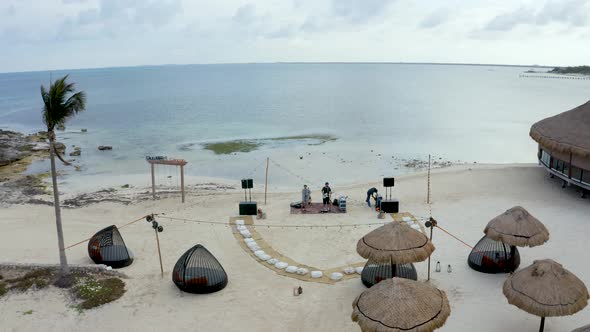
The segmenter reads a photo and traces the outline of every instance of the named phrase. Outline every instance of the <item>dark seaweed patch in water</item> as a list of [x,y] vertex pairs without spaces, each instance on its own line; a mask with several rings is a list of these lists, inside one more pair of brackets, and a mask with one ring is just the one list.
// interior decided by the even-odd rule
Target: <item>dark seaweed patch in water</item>
[[[258,139],[245,139],[225,141],[221,142],[205,143],[201,144],[205,150],[213,151],[216,154],[229,154],[237,152],[250,152],[255,150],[264,145],[275,144],[278,142],[298,142],[309,145],[320,145],[330,141],[336,141],[337,137],[329,135],[316,134],[318,135],[301,135],[270,138]],[[188,149],[193,145],[186,144],[180,149]]]
[[204,143],[203,146],[204,149],[212,151],[216,154],[230,154],[236,152],[250,152],[255,150],[263,144],[255,141],[247,140],[235,140],[233,141],[222,142],[212,143]]

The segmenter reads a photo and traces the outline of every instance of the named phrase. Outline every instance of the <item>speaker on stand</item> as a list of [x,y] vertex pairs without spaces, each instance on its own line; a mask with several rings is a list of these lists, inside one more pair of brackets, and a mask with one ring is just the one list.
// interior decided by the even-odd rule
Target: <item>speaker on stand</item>
[[[242,188],[245,192],[245,200],[239,203],[239,215],[257,215],[257,202],[252,202],[251,197],[251,190],[253,187],[253,179],[242,179],[241,182]],[[249,200],[248,197],[248,192],[249,194]]]
[[385,200],[381,201],[381,205],[380,207],[382,212],[389,213],[399,213],[399,200],[392,198],[392,189],[395,185],[395,181],[394,177],[387,177],[383,179],[383,185],[385,188]]

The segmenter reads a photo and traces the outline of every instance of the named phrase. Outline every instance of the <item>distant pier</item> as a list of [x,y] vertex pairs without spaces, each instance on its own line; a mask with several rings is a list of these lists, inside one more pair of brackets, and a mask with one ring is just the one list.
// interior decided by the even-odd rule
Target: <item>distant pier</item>
[[590,80],[590,76],[572,75],[556,75],[540,73],[521,73],[520,75],[519,73],[519,78],[533,78],[554,79],[559,79],[578,80]]

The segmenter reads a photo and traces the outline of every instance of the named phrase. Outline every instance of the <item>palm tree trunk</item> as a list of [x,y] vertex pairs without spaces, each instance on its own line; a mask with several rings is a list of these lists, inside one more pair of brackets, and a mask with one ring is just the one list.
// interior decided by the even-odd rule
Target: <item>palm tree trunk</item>
[[62,226],[61,213],[57,180],[57,173],[55,159],[55,151],[54,149],[55,135],[53,131],[49,131],[50,156],[51,166],[51,172],[53,188],[54,204],[56,220],[56,225],[58,238],[58,242],[60,263],[60,279],[64,278],[65,276],[69,275],[69,269],[65,252],[64,247],[65,249],[64,240]]

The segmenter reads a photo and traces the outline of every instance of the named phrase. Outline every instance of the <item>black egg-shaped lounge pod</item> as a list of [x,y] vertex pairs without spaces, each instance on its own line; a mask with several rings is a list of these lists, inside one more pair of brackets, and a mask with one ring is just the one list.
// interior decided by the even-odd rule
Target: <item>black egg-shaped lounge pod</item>
[[201,244],[197,244],[181,256],[175,265],[172,275],[172,279],[176,286],[183,291],[191,293],[203,294],[216,292],[225,288],[228,282],[227,274],[217,259]]
[[486,236],[484,236],[476,245],[468,256],[468,265],[473,269],[480,272],[493,274],[500,273],[509,273],[515,271],[518,267],[520,263],[520,256],[518,250],[515,246],[510,246],[502,242],[496,241]]
[[115,225],[112,225],[96,233],[88,242],[88,253],[91,259],[97,264],[103,264],[115,268],[121,268],[130,265],[133,261],[133,256],[130,250],[126,246],[120,233]]
[[384,263],[379,263],[369,260],[364,267],[361,274],[361,280],[364,285],[369,288],[383,280],[396,277],[414,280],[417,280],[417,271],[412,263],[404,264],[396,264],[394,275],[392,275],[393,270],[393,266],[390,262]]

